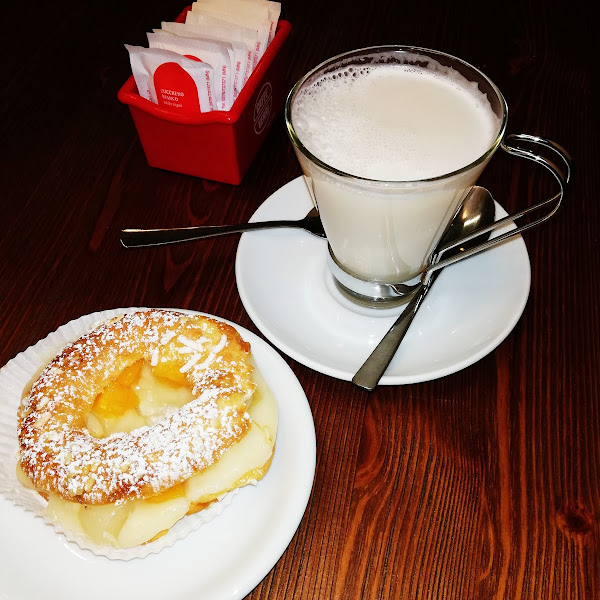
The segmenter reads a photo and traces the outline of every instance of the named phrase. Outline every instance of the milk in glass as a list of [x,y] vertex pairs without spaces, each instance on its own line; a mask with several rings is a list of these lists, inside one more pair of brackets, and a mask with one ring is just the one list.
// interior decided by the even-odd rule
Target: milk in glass
[[497,139],[500,123],[485,95],[473,84],[451,69],[421,67],[410,64],[383,64],[348,66],[310,80],[296,94],[291,107],[292,125],[298,139],[308,152],[297,152],[304,172],[309,177],[333,254],[345,270],[362,279],[391,283],[408,281],[421,271],[448,221],[486,164],[485,156]]

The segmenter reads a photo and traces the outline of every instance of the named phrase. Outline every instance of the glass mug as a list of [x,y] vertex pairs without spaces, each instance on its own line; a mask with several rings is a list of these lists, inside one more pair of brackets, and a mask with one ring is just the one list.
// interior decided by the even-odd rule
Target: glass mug
[[322,220],[329,244],[328,264],[338,287],[345,295],[362,304],[383,306],[406,301],[406,290],[412,290],[431,262],[433,251],[462,202],[497,149],[502,145],[507,151],[530,158],[528,151],[512,150],[503,145],[507,122],[507,104],[500,91],[486,75],[460,59],[434,50],[403,46],[384,46],[355,50],[332,58],[313,69],[296,83],[286,100],[285,117],[288,133]]

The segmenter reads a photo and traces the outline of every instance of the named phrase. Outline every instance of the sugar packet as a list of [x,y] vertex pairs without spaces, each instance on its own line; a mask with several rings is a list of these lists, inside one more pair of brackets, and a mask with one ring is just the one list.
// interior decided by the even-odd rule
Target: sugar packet
[[146,48],[137,46],[125,45],[129,53],[132,71],[140,96],[160,105],[164,106],[178,113],[192,116],[202,112],[208,112],[215,109],[215,105],[213,89],[213,70],[212,66],[184,56],[172,51],[159,48]]
[[273,13],[269,13],[268,3],[257,0],[198,0],[192,4],[191,12],[196,12],[238,25],[254,29],[258,32],[254,56],[253,69],[258,64],[274,34],[276,23],[273,22]]
[[243,88],[253,69],[256,45],[258,36],[258,30],[246,27],[220,19],[208,14],[189,10],[187,14],[184,26],[169,30],[174,33],[191,37],[201,37],[207,39],[215,39],[231,43],[236,51],[240,44],[245,54],[242,60],[242,79],[239,89]]
[[192,5],[192,12],[208,8],[227,14],[248,16],[252,19],[258,17],[262,19],[266,16],[269,26],[267,41],[267,45],[271,42],[275,34],[277,25],[281,12],[281,3],[269,0],[196,0]]
[[181,37],[167,31],[157,30],[147,34],[148,43],[150,48],[157,48],[172,51],[184,56],[195,59],[211,66],[213,70],[213,89],[215,97],[215,110],[229,110],[234,100],[234,89],[235,55],[232,45],[224,42],[185,37]]
[[[235,101],[245,82],[244,78],[249,59],[247,45],[243,42],[232,39],[228,39],[224,36],[208,35],[204,27],[177,22],[163,22],[160,29],[154,29],[153,33],[171,37],[170,44],[179,48],[174,50],[188,55],[185,47],[188,46],[192,55],[197,52],[200,59],[211,64],[217,73],[221,71],[216,65],[211,62],[214,49],[219,47],[227,51],[230,58],[229,63],[228,74],[232,79],[231,88],[233,92],[233,101]],[[222,50],[217,53],[216,61],[220,60],[217,54],[222,54]],[[187,42],[186,38],[199,41]],[[167,43],[166,37],[163,42]]]

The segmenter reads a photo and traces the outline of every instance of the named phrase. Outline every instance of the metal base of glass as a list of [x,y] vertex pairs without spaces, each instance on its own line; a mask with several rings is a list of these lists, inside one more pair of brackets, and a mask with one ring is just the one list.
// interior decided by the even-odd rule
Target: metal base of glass
[[409,301],[421,282],[419,276],[408,282],[398,283],[387,283],[379,281],[372,281],[361,279],[347,271],[337,260],[329,246],[327,262],[337,288],[348,299],[362,306],[373,308],[380,308],[385,309],[404,304]]

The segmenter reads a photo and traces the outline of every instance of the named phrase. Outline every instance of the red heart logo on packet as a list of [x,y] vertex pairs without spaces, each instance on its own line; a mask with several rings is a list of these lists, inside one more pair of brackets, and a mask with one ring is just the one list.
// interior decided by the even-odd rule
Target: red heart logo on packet
[[193,79],[187,71],[179,65],[172,62],[161,64],[154,72],[154,83],[158,104],[188,115],[196,115],[200,113],[200,106],[197,87]]

